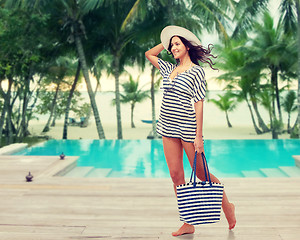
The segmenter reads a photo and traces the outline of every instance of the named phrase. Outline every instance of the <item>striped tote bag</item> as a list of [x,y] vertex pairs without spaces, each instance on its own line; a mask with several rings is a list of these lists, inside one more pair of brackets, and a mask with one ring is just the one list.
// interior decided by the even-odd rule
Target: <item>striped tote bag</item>
[[196,169],[197,153],[196,151],[194,160],[192,173],[191,175],[190,182],[180,185],[176,186],[177,192],[177,200],[180,218],[180,220],[186,223],[193,225],[206,224],[218,222],[220,220],[222,200],[223,196],[224,185],[220,183],[215,183],[211,181],[207,164],[205,156],[203,152],[201,154],[202,157],[205,175],[205,181],[200,182],[196,182]]

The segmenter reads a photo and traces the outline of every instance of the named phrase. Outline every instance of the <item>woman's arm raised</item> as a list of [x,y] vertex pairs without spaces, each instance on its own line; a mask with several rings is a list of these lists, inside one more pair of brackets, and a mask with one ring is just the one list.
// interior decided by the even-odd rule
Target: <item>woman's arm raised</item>
[[156,46],[152,48],[146,52],[145,53],[146,58],[157,68],[159,69],[158,58],[157,56],[164,48],[162,44],[163,43],[161,43]]

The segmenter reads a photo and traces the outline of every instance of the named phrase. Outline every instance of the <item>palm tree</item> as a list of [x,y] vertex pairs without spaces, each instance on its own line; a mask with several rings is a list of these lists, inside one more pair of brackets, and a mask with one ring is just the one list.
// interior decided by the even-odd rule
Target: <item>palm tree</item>
[[68,57],[62,56],[60,57],[54,61],[53,65],[49,68],[48,73],[49,77],[48,78],[48,83],[52,83],[56,84],[56,87],[54,97],[52,100],[51,108],[50,111],[50,115],[46,124],[43,130],[43,132],[48,132],[50,128],[50,123],[53,118],[55,111],[58,95],[60,90],[60,86],[66,76],[68,76],[73,75],[73,71],[72,66],[74,66],[71,59]]
[[61,24],[60,28],[64,31],[68,30],[70,33],[66,40],[70,43],[75,43],[76,49],[81,66],[83,75],[85,79],[91,104],[94,114],[98,135],[100,139],[105,138],[104,133],[95,99],[94,93],[91,86],[91,82],[89,76],[88,67],[82,41],[83,38],[87,38],[84,24],[82,19],[86,16],[92,11],[99,8],[103,4],[104,0],[77,0],[79,1],[65,0],[42,1],[36,0],[6,0],[4,5],[8,8],[19,8],[29,10],[37,10],[44,13],[50,14],[53,20],[57,23]]
[[300,5],[299,0],[282,0],[281,2],[280,9],[281,15],[279,24],[283,25],[285,33],[289,35],[287,36],[293,37],[296,39],[298,55],[297,65],[298,91],[298,99],[297,97],[298,105],[298,113],[297,120],[295,126],[298,126],[298,138],[300,138]]
[[233,111],[236,107],[236,102],[233,100],[231,99],[235,96],[229,91],[228,91],[223,95],[219,95],[221,94],[216,95],[220,98],[218,100],[214,99],[209,100],[212,101],[220,110],[225,112],[226,119],[228,127],[231,128],[232,126],[232,125],[229,120],[228,112],[229,112]]
[[[98,41],[93,43],[93,48],[96,52],[99,49],[106,49],[113,58],[111,63],[110,70],[115,79],[116,116],[117,120],[117,139],[123,139],[121,114],[120,95],[120,76],[124,70],[125,65],[130,65],[137,61],[137,58],[141,58],[141,47],[136,41],[136,37],[138,34],[138,25],[141,24],[144,14],[146,8],[145,7],[146,0],[143,1],[139,0],[128,0],[122,1],[116,0],[109,1],[101,7],[101,11],[95,12],[93,13],[89,22],[89,28],[94,28],[93,32],[95,33],[94,37]],[[93,19],[97,19],[97,21],[93,21]]]
[[[218,67],[226,71],[226,73],[219,76],[218,79],[227,81],[229,88],[241,89],[239,96],[241,99],[245,100],[249,109],[254,128],[257,134],[269,131],[262,118],[261,117],[257,107],[257,99],[256,94],[260,88],[260,78],[261,64],[258,62],[253,62],[253,58],[252,56],[251,49],[244,46],[246,42],[246,40],[235,41],[233,40],[229,42],[227,47],[223,48],[219,58]],[[262,129],[261,131],[256,124],[254,113],[255,113],[258,120],[259,125]],[[252,107],[253,107],[254,111],[253,113]],[[250,102],[252,106],[251,108]]]
[[[106,52],[102,53],[101,53],[93,59],[93,65],[91,69],[91,72],[95,78],[97,82],[94,93],[96,97],[97,91],[101,91],[101,85],[100,81],[103,71],[105,71],[110,75],[111,66],[110,65],[112,61],[112,57],[109,53]],[[82,125],[82,127],[87,127],[90,117],[92,108],[90,110],[86,116]]]
[[250,104],[249,97],[249,91],[250,93],[252,86],[251,88],[251,83],[246,76],[242,76],[240,80],[238,84],[238,85],[241,89],[240,94],[240,98],[245,100],[247,105],[250,112],[251,119],[256,133],[258,134],[262,134],[263,132],[257,125],[256,123],[255,116],[253,112],[252,108]]
[[136,81],[134,81],[132,75],[129,75],[129,81],[122,84],[122,86],[124,90],[124,94],[120,94],[120,99],[121,103],[130,103],[131,107],[131,128],[135,128],[134,119],[133,121],[134,114],[134,110],[136,103],[140,103],[141,102],[147,98],[149,98],[149,91],[145,91],[141,89],[139,89],[139,76]]
[[[230,11],[234,14],[233,16],[231,24],[233,23],[234,29],[233,33],[232,34],[232,38],[237,39],[242,39],[253,29],[255,21],[259,15],[267,10],[267,5],[268,7],[269,0],[248,0],[234,1],[230,0],[228,5],[230,6],[232,11]],[[226,4],[227,0],[222,3]]]
[[268,112],[271,126],[272,126],[273,119],[272,112],[272,102],[271,91],[272,93],[271,87],[270,85],[266,85],[263,91],[260,92],[258,96],[259,96],[260,100],[260,101],[262,105]]
[[285,61],[284,55],[288,52],[287,45],[282,33],[282,29],[279,24],[276,29],[274,26],[273,20],[268,12],[265,12],[263,20],[263,24],[259,23],[255,24],[255,29],[257,36],[253,40],[252,48],[256,50],[257,57],[262,59],[262,63],[265,67],[270,69],[271,73],[271,82],[273,89],[275,98],[272,102],[272,107],[273,115],[276,116],[275,111],[275,100],[280,121],[282,118],[281,107],[280,100],[278,82],[278,74],[281,69],[281,63]]
[[282,105],[284,109],[284,111],[288,113],[288,117],[287,132],[289,133],[291,132],[290,121],[290,117],[291,113],[297,110],[297,106],[295,104],[295,100],[297,99],[295,91],[289,91],[286,96],[285,95],[284,101]]
[[85,54],[82,42],[82,36],[86,37],[85,28],[83,21],[83,17],[93,10],[99,7],[103,1],[99,0],[87,1],[89,0],[81,1],[62,1],[64,6],[67,13],[67,20],[65,24],[70,26],[71,34],[69,37],[69,41],[75,41],[77,53],[78,53],[79,60],[81,64],[82,70],[83,75],[85,79],[91,104],[93,111],[97,128],[99,139],[105,139],[104,131],[99,114],[96,102],[94,93],[92,88]]
[[160,82],[162,78],[160,76],[155,82],[155,77],[156,69],[153,65],[151,68],[151,85],[150,89],[151,103],[152,121],[152,134],[151,134],[153,138],[157,138],[158,136],[158,134],[156,132],[156,120],[155,103],[155,93],[159,87],[160,86]]
[[[261,59],[262,66],[269,69],[271,73],[271,81],[272,110],[272,117],[274,118],[271,124],[272,132],[273,136],[277,136],[282,124],[282,118],[280,98],[280,91],[278,86],[279,78],[279,72],[284,76],[290,74],[294,64],[296,63],[296,58],[295,47],[293,47],[294,41],[290,41],[290,38],[285,34],[284,34],[282,26],[279,23],[278,26],[274,28],[274,24],[272,19],[268,12],[265,12],[263,20],[263,24],[256,23],[255,28],[258,35],[253,39],[252,48],[256,54],[257,59]],[[278,116],[276,116],[276,107],[277,109]]]
[[269,84],[270,85],[266,85],[263,89],[258,95],[260,97],[260,101],[263,107],[268,111],[270,120],[270,123],[272,131],[272,139],[278,139],[278,135],[281,130],[282,126],[282,121],[278,120],[274,115],[273,108],[273,87]]
[[67,101],[65,113],[64,124],[63,130],[63,134],[62,139],[67,139],[68,129],[68,124],[69,114],[71,103],[72,98],[78,82],[81,68],[80,66],[80,62],[77,63],[77,68],[74,81],[73,82],[72,87],[71,87]]

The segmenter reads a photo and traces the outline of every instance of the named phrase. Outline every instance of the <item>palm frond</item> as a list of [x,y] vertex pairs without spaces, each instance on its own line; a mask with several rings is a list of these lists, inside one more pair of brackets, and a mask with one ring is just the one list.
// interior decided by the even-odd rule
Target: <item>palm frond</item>
[[87,14],[87,13],[96,9],[100,7],[104,2],[104,0],[81,0],[77,2],[79,3],[78,4],[81,11],[83,15]]
[[140,4],[141,0],[137,0],[134,4],[132,8],[130,10],[123,22],[121,26],[121,32],[125,31],[125,30],[129,23],[133,20],[137,13],[139,4]]
[[284,27],[284,29],[285,33],[292,34],[294,34],[297,30],[296,31],[298,23],[298,22],[296,10],[296,1],[287,0],[283,0],[280,5],[279,9],[280,9],[281,16],[279,21]]
[[268,0],[249,0],[245,1],[240,1],[237,3],[235,15],[233,19],[233,20],[237,22],[234,30],[232,34],[233,39],[234,38],[238,38],[245,35],[247,31],[253,27],[253,18],[255,17],[262,12],[265,12],[267,9]]

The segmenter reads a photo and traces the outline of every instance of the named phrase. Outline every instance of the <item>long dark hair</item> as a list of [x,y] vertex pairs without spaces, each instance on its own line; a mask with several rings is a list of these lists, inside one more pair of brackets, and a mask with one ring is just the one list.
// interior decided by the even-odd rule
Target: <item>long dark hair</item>
[[[212,66],[216,64],[210,59],[213,58],[218,58],[212,54],[211,53],[213,46],[214,45],[210,44],[209,43],[208,48],[206,48],[201,45],[194,45],[189,41],[183,37],[179,36],[176,37],[179,37],[184,45],[189,49],[188,52],[191,60],[194,64],[199,65],[199,61],[203,62],[204,63],[208,63],[212,69],[217,70],[219,70]],[[168,50],[171,54],[174,57],[171,51],[171,43],[173,36],[170,40]],[[176,59],[177,63],[179,63],[179,61],[180,60]]]

